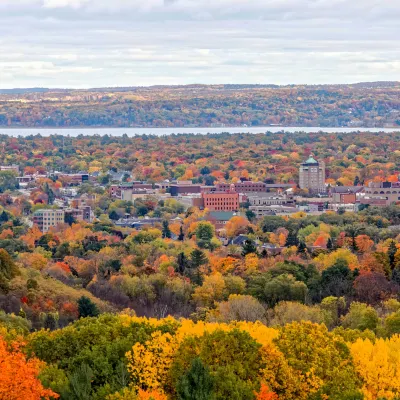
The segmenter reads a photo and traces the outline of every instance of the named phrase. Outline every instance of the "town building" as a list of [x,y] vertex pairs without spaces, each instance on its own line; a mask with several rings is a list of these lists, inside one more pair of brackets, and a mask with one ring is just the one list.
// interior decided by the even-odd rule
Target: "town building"
[[330,191],[331,198],[331,202],[337,204],[355,204],[356,202],[364,192],[364,186],[337,186],[331,188]]
[[73,186],[77,186],[89,181],[89,174],[87,173],[66,174],[63,173],[55,173],[56,178],[61,181],[64,185]]
[[293,206],[275,205],[263,205],[259,206],[255,205],[257,206],[250,206],[249,209],[255,213],[258,219],[259,218],[266,216],[270,216],[284,214],[290,214],[295,213],[299,211],[300,210]]
[[233,191],[228,193],[226,192],[202,193],[203,207],[211,211],[238,211],[240,206],[239,205],[239,194]]
[[16,173],[18,176],[19,172],[19,167],[20,166],[12,164],[14,165],[4,166],[0,166],[0,171],[10,171]]
[[52,227],[54,227],[61,223],[64,223],[65,218],[65,214],[63,210],[55,209],[41,209],[36,211],[33,215],[33,221],[34,225],[37,225],[40,230],[45,233]]
[[217,231],[223,229],[227,223],[229,221],[235,216],[240,214],[238,214],[232,211],[211,211],[205,216],[205,220],[209,222],[214,225],[214,226]]
[[277,205],[294,205],[295,201],[292,195],[287,194],[271,193],[265,192],[267,193],[250,194],[244,199],[247,200],[251,206],[256,206]]
[[365,195],[363,199],[362,204],[378,205],[385,203],[384,205],[389,205],[400,201],[400,182],[370,182],[368,186],[365,189]]
[[[240,193],[266,192],[266,184],[263,182],[243,181],[233,183],[235,192]],[[227,192],[231,191],[231,188],[232,184],[226,183],[217,183],[216,186],[216,191],[221,192]]]
[[311,155],[306,161],[301,164],[299,172],[299,185],[301,189],[305,189],[312,193],[326,193],[325,180],[325,163],[322,161],[318,161]]
[[84,221],[90,223],[91,223],[94,217],[92,210],[90,206],[80,206],[77,208],[68,208],[64,210],[65,214],[66,215],[70,215],[77,221]]

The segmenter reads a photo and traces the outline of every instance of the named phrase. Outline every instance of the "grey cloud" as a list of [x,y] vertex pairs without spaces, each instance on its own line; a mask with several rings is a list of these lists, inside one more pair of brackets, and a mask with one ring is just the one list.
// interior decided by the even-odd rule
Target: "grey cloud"
[[0,0],[0,87],[31,86],[66,86],[86,87],[195,83],[333,83],[369,80],[399,80],[400,52],[397,44],[400,34],[398,20],[400,16],[400,1],[382,0],[377,7],[375,0],[353,1],[329,0],[87,0]]

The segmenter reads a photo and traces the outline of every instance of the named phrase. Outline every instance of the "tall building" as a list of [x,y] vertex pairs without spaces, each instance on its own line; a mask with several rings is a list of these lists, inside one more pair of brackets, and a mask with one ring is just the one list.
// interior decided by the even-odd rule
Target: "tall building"
[[240,206],[239,203],[239,193],[235,193],[235,186],[231,183],[229,192],[220,192],[206,193],[202,193],[202,197],[204,204],[204,208],[206,208],[210,211],[238,211]]
[[65,215],[63,210],[49,209],[41,209],[36,211],[33,215],[33,223],[38,226],[41,231],[45,233],[52,227],[54,227],[61,223],[65,223],[64,222]]
[[299,185],[301,189],[308,189],[310,193],[326,193],[325,180],[325,164],[323,161],[319,162],[311,155],[306,161],[301,164],[299,172]]

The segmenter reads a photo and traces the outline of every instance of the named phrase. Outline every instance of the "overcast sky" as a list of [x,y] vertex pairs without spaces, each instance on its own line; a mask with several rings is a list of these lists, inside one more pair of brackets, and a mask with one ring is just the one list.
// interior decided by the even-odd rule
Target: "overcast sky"
[[0,88],[29,87],[64,87],[87,88],[92,87],[203,83],[265,83],[285,84],[294,83],[347,83],[363,81],[400,80],[400,0],[0,0]]

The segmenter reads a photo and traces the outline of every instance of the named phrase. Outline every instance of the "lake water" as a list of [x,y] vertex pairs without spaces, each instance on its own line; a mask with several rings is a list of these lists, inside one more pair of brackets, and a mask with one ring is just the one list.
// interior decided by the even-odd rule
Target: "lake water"
[[45,136],[60,134],[67,136],[75,137],[82,134],[87,136],[98,135],[121,136],[125,134],[129,136],[146,135],[151,135],[162,136],[174,134],[200,134],[204,135],[208,134],[233,133],[261,133],[270,132],[275,133],[284,131],[291,133],[299,132],[312,133],[318,132],[333,133],[373,132],[400,132],[400,128],[332,128],[310,127],[222,127],[218,128],[48,128],[6,128],[0,129],[0,135],[17,136],[26,136],[39,134]]

